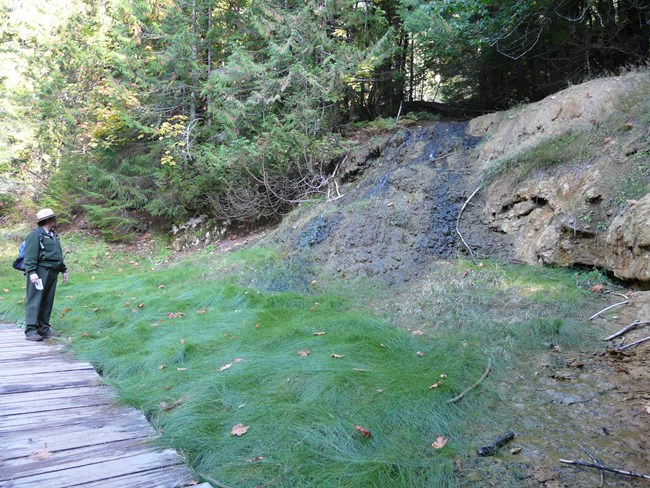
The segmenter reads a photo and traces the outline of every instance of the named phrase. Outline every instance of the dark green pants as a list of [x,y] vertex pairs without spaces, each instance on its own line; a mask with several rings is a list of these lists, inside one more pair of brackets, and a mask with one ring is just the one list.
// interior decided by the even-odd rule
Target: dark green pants
[[50,329],[50,317],[52,312],[59,271],[56,271],[39,265],[36,272],[43,282],[43,290],[37,290],[27,275],[27,292],[25,315],[25,321],[26,327],[25,332],[28,336],[36,334],[44,335],[48,333]]

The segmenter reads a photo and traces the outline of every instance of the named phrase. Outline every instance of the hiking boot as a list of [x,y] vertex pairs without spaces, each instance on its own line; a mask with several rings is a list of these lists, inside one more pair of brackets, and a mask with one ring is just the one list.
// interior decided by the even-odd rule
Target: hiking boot
[[33,334],[29,335],[26,335],[26,340],[31,341],[42,341],[43,339],[43,337],[38,334]]
[[60,333],[52,329],[50,329],[42,333],[40,333],[40,336],[44,339],[48,339],[56,337],[60,337],[61,335]]

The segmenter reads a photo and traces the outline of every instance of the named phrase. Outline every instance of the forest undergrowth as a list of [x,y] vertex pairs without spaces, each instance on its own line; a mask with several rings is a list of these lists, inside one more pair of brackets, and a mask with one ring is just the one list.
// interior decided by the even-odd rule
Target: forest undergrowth
[[[425,486],[459,486],[456,459],[476,448],[496,406],[507,415],[507,407],[497,385],[516,371],[526,371],[532,357],[552,346],[569,350],[594,343],[596,332],[581,312],[594,295],[587,288],[604,278],[599,274],[483,261],[478,265],[459,259],[439,263],[419,283],[390,288],[372,280],[343,281],[316,275],[305,262],[287,266],[287,258],[268,248],[251,248],[218,255],[205,251],[170,262],[163,244],[147,257],[109,246],[81,234],[62,235],[64,246],[75,250],[67,258],[72,280],[58,289],[53,324],[64,334],[60,340],[77,356],[91,362],[124,403],[142,410],[162,435],[161,442],[184,453],[198,478],[237,487],[272,486],[418,487]],[[0,239],[3,260],[0,320],[21,325],[24,303],[24,277],[8,266],[15,252],[17,234],[4,233]]]

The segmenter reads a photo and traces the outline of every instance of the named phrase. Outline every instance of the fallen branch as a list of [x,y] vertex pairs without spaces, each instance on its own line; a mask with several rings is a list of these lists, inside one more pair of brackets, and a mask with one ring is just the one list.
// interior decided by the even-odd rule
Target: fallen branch
[[599,463],[588,463],[581,461],[569,460],[562,459],[558,460],[562,463],[578,466],[593,468],[601,470],[615,473],[636,478],[650,479],[650,475],[639,474],[629,471],[617,469],[605,466]]
[[604,292],[606,293],[604,294],[609,294],[618,296],[624,299],[624,300],[628,300],[629,299],[628,295],[622,294],[623,293],[614,292],[609,290]]
[[485,457],[494,455],[500,447],[504,446],[505,444],[514,439],[515,435],[513,432],[508,432],[503,435],[499,437],[490,445],[478,448],[476,453],[480,456]]
[[485,371],[479,380],[475,383],[463,391],[458,395],[446,401],[446,403],[454,403],[462,399],[465,394],[471,390],[477,387],[488,375],[490,371],[491,367],[491,359],[489,359],[487,367]]
[[470,201],[475,195],[480,190],[481,186],[478,186],[465,202],[461,208],[456,222],[456,231],[460,238],[463,243],[468,250],[470,254],[471,258],[475,265],[478,264],[471,249],[465,240],[460,232],[459,227],[459,223],[463,212]]
[[623,350],[629,348],[647,341],[650,340],[650,337],[645,337],[647,338],[642,339],[626,345],[619,348],[619,350]]
[[590,317],[589,320],[590,321],[601,314],[602,313],[618,306],[627,304],[630,301],[626,300],[625,301],[619,302],[609,306],[601,310],[595,314]]
[[633,322],[619,331],[615,333],[604,339],[602,340],[606,341],[611,340],[619,336],[624,334],[629,331],[640,325],[643,325],[650,324],[650,321],[639,321],[638,319]]
[[[600,465],[602,464],[586,449],[584,447],[583,450],[592,460],[595,464]],[[604,473],[601,469],[600,472],[600,481],[599,488],[603,486],[604,482]]]

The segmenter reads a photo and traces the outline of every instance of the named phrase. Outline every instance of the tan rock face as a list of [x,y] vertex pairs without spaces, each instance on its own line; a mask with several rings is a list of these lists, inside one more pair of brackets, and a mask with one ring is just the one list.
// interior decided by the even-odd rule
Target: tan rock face
[[611,252],[607,257],[607,267],[613,271],[619,278],[646,281],[650,281],[650,193],[636,203],[632,203],[626,211],[614,219],[606,234],[605,241]]
[[[647,183],[650,163],[650,142],[641,118],[622,119],[618,116],[624,105],[621,101],[650,85],[649,74],[641,73],[626,77],[597,80],[565,90],[534,104],[504,113],[486,115],[473,120],[468,129],[471,134],[488,136],[477,156],[477,167],[485,166],[490,159],[517,157],[517,165],[500,174],[487,189],[483,218],[491,230],[512,238],[515,258],[530,264],[549,264],[562,266],[583,265],[604,268],[623,280],[638,281],[650,285],[650,192],[636,201],[624,200],[634,185],[636,196]],[[583,134],[582,142],[586,150],[567,164],[555,165],[537,157],[537,169],[525,171],[527,150],[538,147],[541,142],[561,137],[571,131]],[[607,131],[601,128],[613,120],[625,127]]]

